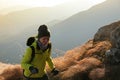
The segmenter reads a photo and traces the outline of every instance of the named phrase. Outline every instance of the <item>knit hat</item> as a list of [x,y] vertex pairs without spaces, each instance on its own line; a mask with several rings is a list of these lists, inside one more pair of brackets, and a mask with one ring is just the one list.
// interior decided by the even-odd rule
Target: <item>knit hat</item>
[[46,25],[41,25],[38,29],[38,39],[42,37],[46,36],[50,37],[50,33]]

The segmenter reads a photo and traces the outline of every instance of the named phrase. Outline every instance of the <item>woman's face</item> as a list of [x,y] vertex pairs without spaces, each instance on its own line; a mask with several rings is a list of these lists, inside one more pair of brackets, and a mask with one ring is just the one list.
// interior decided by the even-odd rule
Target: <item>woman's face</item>
[[41,37],[39,40],[43,45],[47,45],[49,41],[49,37],[47,36],[43,36],[45,37]]

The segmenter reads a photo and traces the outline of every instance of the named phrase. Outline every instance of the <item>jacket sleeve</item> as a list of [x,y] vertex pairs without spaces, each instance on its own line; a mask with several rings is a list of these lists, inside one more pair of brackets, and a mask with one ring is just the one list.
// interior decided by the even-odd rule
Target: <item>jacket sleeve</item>
[[30,64],[31,57],[32,51],[30,47],[29,46],[26,50],[24,55],[21,61],[21,67],[26,70],[27,68],[28,70],[31,65],[32,67],[32,64]]
[[53,62],[52,63],[52,58],[50,57],[51,51],[50,52],[47,58],[47,62],[49,66],[51,69],[51,70],[55,68]]

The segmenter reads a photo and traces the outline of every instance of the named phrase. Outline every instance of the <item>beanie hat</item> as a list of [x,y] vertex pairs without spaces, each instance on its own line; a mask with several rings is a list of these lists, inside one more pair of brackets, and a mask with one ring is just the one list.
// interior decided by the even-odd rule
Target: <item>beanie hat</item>
[[50,37],[50,33],[46,25],[41,25],[38,29],[38,39],[42,37],[46,36]]

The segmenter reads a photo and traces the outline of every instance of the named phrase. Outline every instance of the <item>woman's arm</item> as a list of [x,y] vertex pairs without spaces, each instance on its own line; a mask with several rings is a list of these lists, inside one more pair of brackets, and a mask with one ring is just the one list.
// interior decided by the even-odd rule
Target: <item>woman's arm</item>
[[33,65],[30,63],[32,52],[32,50],[29,46],[26,50],[26,51],[21,61],[21,67],[24,69],[29,69],[30,65],[31,66]]

